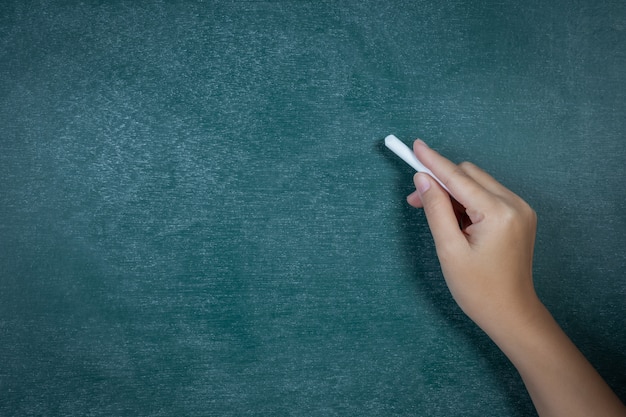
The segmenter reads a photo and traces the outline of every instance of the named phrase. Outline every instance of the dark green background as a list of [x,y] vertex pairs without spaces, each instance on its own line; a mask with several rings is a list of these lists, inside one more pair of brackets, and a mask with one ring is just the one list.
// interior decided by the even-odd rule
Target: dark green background
[[472,160],[528,201],[540,215],[534,275],[538,292],[564,328],[622,398],[626,400],[626,281],[626,3],[622,1],[306,1],[58,1],[2,1],[0,16],[0,415],[330,415],[527,416],[535,413],[517,373],[498,350],[457,308],[444,285],[424,215],[403,200],[412,190],[411,170],[379,145],[386,134],[394,133],[407,142],[418,136],[455,161]]

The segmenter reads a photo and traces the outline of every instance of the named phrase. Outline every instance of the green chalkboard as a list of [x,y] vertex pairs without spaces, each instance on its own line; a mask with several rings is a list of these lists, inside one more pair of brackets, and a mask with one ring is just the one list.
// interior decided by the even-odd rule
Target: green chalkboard
[[419,136],[454,161],[473,160],[529,202],[539,214],[534,277],[538,292],[563,327],[618,394],[626,401],[626,144],[626,3],[622,1],[307,1],[4,1],[0,5],[0,415],[301,416],[527,416],[536,413],[516,372],[496,347],[460,312],[445,288],[424,215],[404,202],[412,188],[412,171],[380,144],[389,132],[408,142]]

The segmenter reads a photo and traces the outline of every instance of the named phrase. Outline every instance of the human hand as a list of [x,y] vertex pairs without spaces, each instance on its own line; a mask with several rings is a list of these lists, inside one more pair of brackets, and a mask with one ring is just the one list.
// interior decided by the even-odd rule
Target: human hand
[[454,164],[426,146],[422,141],[415,141],[414,151],[419,160],[437,176],[450,191],[450,195],[429,175],[421,173],[415,175],[416,192],[407,197],[408,202],[415,207],[423,207],[433,236],[445,280],[454,298],[465,313],[481,327],[502,350],[519,371],[540,416],[586,416],[591,415],[626,416],[626,409],[620,400],[562,330],[536,295],[532,280],[532,263],[536,224],[536,215],[529,205],[482,170],[471,163]]
[[448,188],[453,198],[429,175],[421,173],[414,175],[416,191],[406,198],[413,207],[423,207],[435,242],[437,253],[448,288],[461,309],[487,333],[511,324],[510,320],[517,320],[533,313],[540,304],[535,292],[532,280],[532,263],[536,224],[536,214],[528,204],[475,165],[466,162],[456,165],[418,140],[414,145],[414,151],[419,160],[435,174]]

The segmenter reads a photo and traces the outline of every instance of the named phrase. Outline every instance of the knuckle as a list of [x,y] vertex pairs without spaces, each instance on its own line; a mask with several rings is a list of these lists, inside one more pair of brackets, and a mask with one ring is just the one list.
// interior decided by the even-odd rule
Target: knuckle
[[477,168],[476,165],[471,162],[467,161],[464,161],[457,165],[463,172],[474,170]]
[[524,202],[523,211],[524,209],[524,216],[527,220],[528,223],[534,226],[536,226],[537,222],[537,214],[536,212],[528,203]]
[[505,224],[510,224],[514,223],[519,217],[519,213],[515,208],[510,205],[506,204],[502,204],[499,208],[499,216]]
[[499,220],[508,228],[516,229],[518,228],[535,227],[537,222],[537,215],[530,205],[522,200],[520,199],[513,203],[501,201],[497,208]]
[[524,218],[531,219],[535,218],[536,220],[536,213],[534,209],[525,201],[518,197],[517,200],[517,209]]
[[428,197],[430,198],[425,199],[424,204],[424,210],[428,213],[426,214],[432,213],[430,212],[435,213],[439,212],[445,208],[445,203],[444,199],[440,198],[434,198],[432,195]]
[[449,182],[448,183],[453,179],[457,181],[465,181],[470,178],[466,171],[463,168],[462,164],[459,164],[453,169],[452,174],[443,182],[447,185],[450,185],[445,182]]

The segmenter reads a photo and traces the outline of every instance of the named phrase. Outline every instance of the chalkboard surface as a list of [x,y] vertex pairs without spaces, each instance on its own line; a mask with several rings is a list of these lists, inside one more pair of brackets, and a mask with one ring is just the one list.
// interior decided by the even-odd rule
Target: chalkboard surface
[[412,171],[380,144],[385,135],[393,133],[408,143],[418,136],[454,161],[473,160],[530,203],[539,215],[535,270],[536,288],[559,322],[623,400],[626,396],[626,116],[626,3],[622,1],[351,1],[115,1],[2,1],[0,13],[0,415],[190,415],[527,416],[536,413],[515,370],[494,345],[457,308],[445,287],[423,213],[406,205],[405,196],[412,191]]

